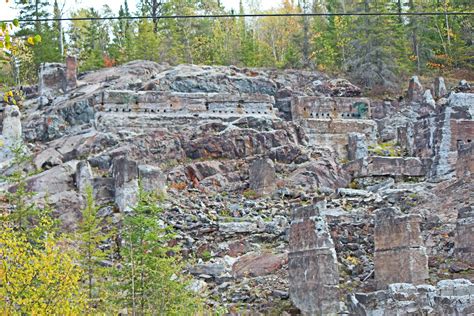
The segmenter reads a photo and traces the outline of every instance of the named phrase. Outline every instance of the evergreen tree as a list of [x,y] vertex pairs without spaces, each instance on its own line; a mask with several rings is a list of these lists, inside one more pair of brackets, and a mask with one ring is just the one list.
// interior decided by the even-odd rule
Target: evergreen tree
[[41,42],[31,47],[32,58],[20,60],[22,77],[20,81],[25,82],[32,83],[37,81],[37,74],[41,63],[48,62],[61,62],[62,58],[60,50],[59,39],[59,34],[58,27],[54,28],[51,23],[43,22],[39,20],[50,17],[49,12],[49,2],[40,0],[32,1],[17,1],[17,5],[20,13],[20,20],[28,20],[28,22],[23,22],[21,30],[17,32],[17,36],[25,36],[30,37],[37,36],[41,38]]
[[[377,86],[387,89],[395,89],[399,77],[400,65],[406,64],[406,57],[404,54],[403,38],[399,23],[398,17],[390,16],[360,16],[355,19],[352,34],[353,39],[351,42],[352,49],[347,62],[350,74],[361,84],[366,87],[373,87]],[[364,0],[363,7],[364,12],[371,12],[373,8],[377,12],[386,12],[389,4],[386,2],[372,5],[368,0]]]
[[158,62],[162,62],[160,53],[161,49],[160,43],[161,44],[160,38],[154,33],[153,28],[154,27],[152,22],[147,20],[141,20],[138,24],[138,31],[136,36],[132,39],[131,48],[131,53],[132,59],[137,60],[148,60]]
[[127,0],[125,0],[123,5],[120,6],[119,10],[118,15],[120,19],[115,22],[112,27],[113,41],[109,49],[109,53],[112,59],[116,60],[120,64],[128,61],[132,59],[133,40],[135,36],[134,31],[135,24],[130,20],[125,18],[132,16],[131,15]]
[[[104,66],[104,57],[108,51],[110,29],[108,24],[102,20],[96,20],[76,20],[72,22],[70,31],[71,45],[71,50],[73,54],[78,56],[80,64],[78,68],[82,71],[93,70],[98,69]],[[97,18],[104,16],[100,12],[92,8],[87,9],[81,9],[73,13],[71,17],[80,18],[86,18],[84,17]],[[107,13],[107,7],[105,7],[105,13]]]
[[108,269],[104,267],[103,262],[107,259],[111,252],[101,248],[105,245],[110,235],[102,231],[101,225],[101,221],[97,213],[99,209],[94,202],[92,186],[86,187],[86,205],[82,212],[82,218],[77,232],[78,236],[81,267],[84,271],[84,284],[87,295],[87,308],[88,314],[94,314],[99,312],[103,312],[106,308],[105,304],[108,302],[108,295],[107,291],[108,285],[107,275]]
[[173,237],[172,230],[163,223],[158,216],[161,210],[156,204],[155,200],[147,193],[140,189],[138,202],[130,214],[125,215],[121,232],[122,246],[120,253],[122,258],[121,264],[117,271],[121,306],[129,308],[134,315],[193,315],[199,307],[198,302],[186,288],[187,284],[180,273],[183,267],[178,256],[178,250],[167,245]]

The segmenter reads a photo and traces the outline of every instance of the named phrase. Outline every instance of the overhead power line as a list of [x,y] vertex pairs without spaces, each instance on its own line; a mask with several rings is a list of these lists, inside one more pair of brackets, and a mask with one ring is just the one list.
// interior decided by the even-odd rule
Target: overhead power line
[[[474,15],[474,12],[395,12],[397,13],[389,12],[362,12],[358,13],[287,13],[283,14],[275,13],[245,14],[224,14],[202,15],[163,15],[154,17],[152,16],[127,16],[117,17],[119,16],[111,17],[86,17],[64,18],[52,18],[30,19],[19,19],[19,23],[38,22],[61,21],[83,21],[106,20],[127,20],[150,19],[194,19],[211,18],[215,19],[220,18],[246,18],[269,17],[320,17],[343,16],[467,16]],[[1,22],[12,22],[15,20],[2,20]]]

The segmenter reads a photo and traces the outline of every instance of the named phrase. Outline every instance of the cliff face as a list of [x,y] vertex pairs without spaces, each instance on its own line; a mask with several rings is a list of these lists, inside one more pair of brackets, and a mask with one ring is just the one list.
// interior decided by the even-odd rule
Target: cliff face
[[[387,287],[391,283],[407,282],[420,294],[419,284],[462,277],[473,280],[471,247],[467,240],[472,240],[473,175],[472,152],[474,133],[474,95],[466,84],[448,93],[443,80],[437,79],[434,88],[425,91],[416,77],[410,83],[407,98],[400,101],[371,100],[360,96],[360,89],[347,81],[312,72],[181,65],[172,67],[141,61],[82,75],[75,82],[74,61],[69,60],[67,66],[53,64],[42,68],[40,91],[26,100],[22,110],[23,138],[35,158],[31,167],[43,170],[28,180],[30,188],[39,193],[38,198],[48,195],[65,229],[74,229],[79,219],[85,185],[92,185],[97,202],[104,205],[99,214],[117,222],[136,200],[139,178],[146,190],[166,193],[163,220],[177,230],[179,243],[185,256],[200,258],[199,262],[187,269],[194,276],[193,290],[207,296],[209,304],[232,306],[245,310],[272,312],[291,311],[290,296],[297,308],[308,313],[351,311],[357,314],[370,314],[376,310],[403,311],[402,305],[379,298],[376,306],[355,292],[382,289],[388,291],[385,298],[407,292],[408,287]],[[425,293],[412,296],[415,309],[452,310],[463,314],[473,304],[469,296],[464,305],[442,307],[434,301],[419,302]],[[474,291],[468,280],[431,289],[435,296],[449,286]],[[1,165],[3,174],[11,170],[9,155],[5,154]],[[324,264],[332,276],[317,274],[317,262]],[[394,266],[394,258],[412,258],[414,263],[404,266],[404,259]],[[311,204],[319,210],[311,215],[300,214]],[[311,235],[322,224],[325,236]],[[321,293],[330,293],[331,298],[315,302]],[[330,284],[330,290],[307,282]],[[308,230],[305,234],[297,229],[298,225]],[[6,110],[4,121],[10,119]]]

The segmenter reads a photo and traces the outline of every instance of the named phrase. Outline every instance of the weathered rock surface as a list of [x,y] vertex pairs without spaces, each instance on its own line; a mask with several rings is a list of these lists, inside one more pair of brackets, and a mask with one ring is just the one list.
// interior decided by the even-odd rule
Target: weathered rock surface
[[467,206],[458,211],[458,216],[456,226],[456,234],[455,253],[458,258],[462,261],[471,265],[474,265],[474,210],[473,206]]
[[401,283],[391,284],[387,290],[368,293],[358,293],[349,296],[349,310],[352,315],[411,315],[418,314],[447,315],[468,315],[474,312],[474,286],[470,281],[462,279],[455,280],[445,280],[438,282],[437,286],[425,285],[421,285],[415,286],[408,283]]
[[320,203],[312,206],[300,208],[293,211],[290,231],[289,244],[289,256],[290,296],[293,303],[305,314],[311,315],[315,314],[335,314],[339,312],[339,301],[338,297],[339,293],[339,274],[337,264],[337,260],[333,242],[326,223],[321,213],[323,207],[325,209],[325,203]]
[[275,168],[272,160],[268,159],[258,159],[253,162],[250,166],[249,173],[249,185],[250,189],[254,190],[257,194],[261,195],[265,195],[273,193],[276,188],[276,179]]
[[273,273],[277,270],[282,268],[282,267],[288,260],[286,254],[276,254],[266,253],[260,254],[250,253],[238,259],[234,264],[232,268],[233,273],[236,278],[244,276],[252,276],[254,277],[261,276]]
[[[4,135],[12,131],[6,126],[17,125],[15,140],[23,133],[23,141],[33,154],[33,162],[18,167],[7,163],[0,165],[2,176],[23,168],[27,172],[37,171],[28,180],[28,186],[38,192],[36,202],[47,196],[56,216],[61,219],[65,228],[72,230],[78,225],[86,187],[91,185],[100,217],[112,225],[119,225],[124,212],[132,210],[140,180],[143,188],[163,197],[161,221],[174,228],[183,258],[193,258],[186,270],[192,275],[191,289],[203,297],[211,308],[245,309],[250,314],[297,314],[296,306],[306,313],[322,314],[335,312],[386,315],[409,313],[461,314],[470,312],[465,296],[451,296],[440,293],[460,293],[471,286],[464,282],[439,281],[462,277],[473,280],[470,206],[474,196],[472,148],[474,97],[467,82],[449,92],[439,78],[431,92],[423,88],[433,86],[413,77],[407,97],[375,100],[360,96],[361,90],[346,80],[329,78],[322,73],[291,70],[248,69],[189,65],[172,66],[140,61],[79,75],[76,82],[74,60],[68,58],[67,65],[56,65],[43,73],[42,96],[36,99],[34,88],[22,107],[21,125],[3,120]],[[398,208],[403,213],[388,217],[378,216],[388,208]],[[424,285],[389,285],[393,282],[424,283],[426,279],[437,288]],[[14,189],[6,183],[0,183],[1,190]],[[13,211],[1,201],[2,211]],[[385,289],[371,294],[377,287]]]
[[375,223],[375,233],[374,237],[375,251],[374,257],[375,269],[375,278],[379,288],[384,288],[391,283],[404,283],[423,284],[428,277],[428,260],[421,236],[420,225],[421,217],[416,215],[402,215],[392,208],[378,210],[376,214]]

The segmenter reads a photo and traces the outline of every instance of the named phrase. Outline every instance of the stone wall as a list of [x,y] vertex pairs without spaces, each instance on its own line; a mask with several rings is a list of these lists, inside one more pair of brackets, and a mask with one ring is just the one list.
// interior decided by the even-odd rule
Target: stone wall
[[469,178],[474,176],[474,142],[472,142],[461,146],[458,151],[458,158],[456,164],[456,173],[458,179],[464,178],[468,180]]
[[39,75],[39,94],[49,98],[64,94],[69,91],[76,88],[77,84],[77,61],[75,57],[68,56],[66,59],[66,64],[56,63],[45,63],[41,65]]
[[296,96],[292,98],[292,118],[295,120],[313,118],[322,118],[358,119],[365,119],[370,117],[370,103],[369,99],[365,98],[339,97],[327,97],[305,96]]
[[414,123],[408,123],[406,126],[398,128],[398,142],[409,156],[415,156],[423,158],[432,158],[433,162],[429,171],[429,176],[431,180],[438,181],[451,178],[454,174],[458,153],[458,149],[472,142],[474,137],[474,99],[473,94],[465,93],[451,93],[448,99],[444,99],[443,104],[432,113]]
[[300,121],[300,125],[304,127],[309,139],[310,143],[319,146],[324,146],[335,150],[341,159],[348,157],[348,146],[349,142],[348,138],[348,134],[353,132],[365,135],[367,144],[373,144],[376,140],[376,135],[377,127],[374,121],[370,120],[354,119],[355,120],[337,119],[308,119]]
[[461,145],[465,145],[474,142],[474,120],[451,120],[450,126],[451,128],[451,151],[456,151]]

